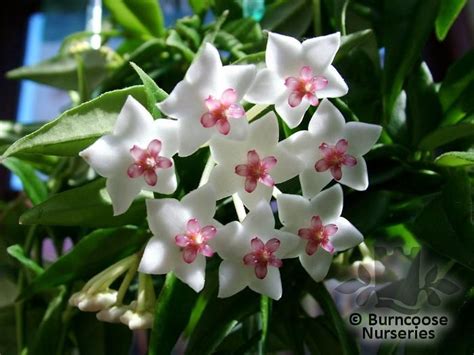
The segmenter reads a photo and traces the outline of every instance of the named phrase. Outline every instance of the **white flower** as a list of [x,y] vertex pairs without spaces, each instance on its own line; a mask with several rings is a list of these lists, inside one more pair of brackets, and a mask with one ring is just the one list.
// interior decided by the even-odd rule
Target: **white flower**
[[309,123],[308,130],[299,132],[286,139],[283,146],[304,161],[307,165],[300,175],[300,179],[303,195],[310,198],[319,192],[333,179],[340,183],[360,191],[366,190],[369,185],[366,162],[362,156],[368,152],[377,141],[382,131],[382,126],[358,122],[345,123],[343,116],[328,99],[322,101],[316,112]]
[[138,306],[138,302],[133,301],[128,308],[120,317],[120,322],[128,326],[132,330],[144,329],[148,329],[152,328],[154,318],[153,309],[148,309],[141,311],[137,310]]
[[241,140],[246,136],[248,123],[245,117],[245,111],[239,103],[255,78],[256,70],[255,65],[234,65],[222,66],[218,50],[207,42],[201,54],[191,65],[182,81],[178,83],[167,99],[158,104],[161,111],[178,120],[179,146],[179,156],[187,156],[195,152],[199,147],[207,142],[213,135],[221,135],[231,139]]
[[139,194],[141,190],[145,190],[168,194],[172,193],[176,190],[177,184],[172,156],[177,152],[176,121],[165,119],[154,120],[148,111],[137,101],[129,95],[117,119],[112,133],[102,137],[80,154],[99,175],[107,178],[106,186],[113,205],[114,215],[122,214],[128,209],[135,197]]
[[117,295],[117,291],[109,289],[105,290],[98,291],[92,294],[86,291],[80,291],[75,293],[70,297],[69,301],[69,305],[78,307],[81,311],[90,312],[95,312],[100,311],[109,307],[116,303]]
[[286,258],[297,245],[297,239],[290,234],[282,231],[276,230],[274,218],[270,205],[262,200],[255,209],[251,210],[242,223],[235,221],[228,224],[219,231],[219,238],[216,238],[214,245],[219,255],[223,260],[219,269],[219,297],[228,297],[233,295],[248,286],[254,291],[268,296],[276,300],[282,297],[282,289],[279,269],[282,265],[282,259]]
[[274,104],[277,112],[291,128],[298,126],[301,122],[304,114],[310,105],[316,106],[321,98],[344,96],[348,91],[347,85],[337,71],[331,64],[340,45],[340,33],[335,33],[330,35],[313,38],[306,40],[302,43],[291,37],[270,32],[266,50],[266,68],[258,72],[256,79],[245,97],[248,101],[260,104]]
[[299,245],[295,252],[299,257],[301,264],[316,282],[323,280],[329,269],[334,252],[342,251],[355,246],[363,241],[363,236],[350,222],[341,216],[343,205],[343,191],[339,184],[323,191],[310,200],[298,195],[282,194],[277,197],[279,217],[284,226],[282,230],[292,233],[295,239],[299,238]]
[[230,141],[217,137],[212,140],[210,144],[212,156],[218,164],[211,173],[209,182],[216,190],[217,200],[237,193],[247,207],[252,208],[262,200],[269,201],[271,196],[274,184],[283,182],[292,178],[302,171],[303,163],[295,156],[290,155],[282,146],[282,142],[278,142],[279,134],[278,123],[274,113],[269,113],[250,125],[248,138],[244,141]]
[[121,323],[120,318],[123,314],[129,310],[129,307],[124,305],[113,305],[112,307],[100,310],[101,311],[96,314],[97,319],[101,321],[112,323]]
[[213,219],[215,211],[215,194],[211,186],[207,185],[191,192],[180,201],[173,199],[147,200],[148,223],[154,237],[150,239],[145,249],[139,268],[140,272],[151,274],[165,274],[169,272],[174,272],[178,278],[198,292],[204,287],[206,258],[212,256],[214,252],[210,242],[215,237],[220,224]]

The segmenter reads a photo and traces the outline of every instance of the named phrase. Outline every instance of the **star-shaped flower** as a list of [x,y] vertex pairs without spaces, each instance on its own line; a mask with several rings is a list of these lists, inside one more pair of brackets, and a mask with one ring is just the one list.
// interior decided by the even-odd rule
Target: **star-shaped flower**
[[362,156],[368,152],[377,141],[382,131],[381,126],[358,122],[345,123],[344,117],[330,101],[326,99],[323,100],[309,123],[308,131],[300,131],[285,140],[284,147],[306,163],[306,167],[300,175],[300,179],[303,195],[310,198],[319,192],[333,179],[358,191],[366,190],[368,186],[368,178],[366,162]]
[[330,97],[339,97],[345,95],[348,91],[347,85],[337,71],[331,64],[340,45],[340,33],[308,39],[301,43],[292,37],[269,32],[266,53],[266,68],[259,71],[254,83],[245,97],[247,101],[262,104],[274,104],[277,112],[292,129],[301,123],[304,114],[310,105],[317,106],[320,99]]
[[172,194],[176,189],[177,183],[172,156],[176,153],[178,147],[176,129],[177,124],[174,120],[162,119],[154,120],[148,111],[136,100],[129,95],[117,119],[112,133],[99,138],[96,142],[84,150],[80,154],[95,171],[100,175],[107,178],[106,186],[113,205],[114,215],[122,214],[127,210],[136,196],[143,190],[152,191],[165,194]]
[[203,288],[205,280],[205,273],[206,257],[213,256],[214,250],[211,245],[216,237],[217,229],[221,225],[213,219],[215,211],[215,193],[209,184],[191,192],[180,201],[173,199],[147,200],[147,208],[148,222],[153,235],[146,247],[139,268],[140,272],[151,274],[165,274],[169,272],[174,272],[178,278],[198,292]]
[[302,265],[315,281],[321,281],[326,276],[330,266],[334,252],[342,251],[354,247],[363,241],[363,236],[350,222],[341,216],[343,205],[343,192],[340,185],[335,185],[330,188],[321,192],[310,200],[298,195],[282,194],[277,197],[279,217],[284,226],[282,230],[292,233],[294,238],[299,240],[299,245],[296,251]]
[[278,142],[279,134],[278,123],[274,113],[269,113],[260,119],[250,124],[248,138],[244,141],[230,141],[217,137],[210,142],[212,156],[218,165],[212,171],[209,182],[214,186],[218,200],[237,193],[247,207],[252,209],[261,200],[269,201],[272,193],[274,184],[283,182],[292,178],[302,171],[304,164],[295,156],[290,155],[282,146],[282,142]]
[[219,297],[229,297],[242,290],[247,286],[256,292],[266,295],[276,300],[282,297],[282,289],[279,269],[283,264],[282,260],[288,257],[297,246],[298,240],[288,233],[275,229],[274,217],[270,205],[262,200],[246,217],[241,223],[234,221],[219,230],[219,237],[214,241],[216,250],[223,260],[219,269]]
[[245,117],[245,112],[240,102],[255,78],[256,70],[255,65],[233,65],[223,66],[217,49],[208,42],[200,55],[191,65],[182,81],[178,83],[167,99],[158,104],[161,111],[178,120],[179,146],[179,156],[187,156],[193,153],[213,136],[217,135],[232,139],[241,140],[246,138],[248,123]]

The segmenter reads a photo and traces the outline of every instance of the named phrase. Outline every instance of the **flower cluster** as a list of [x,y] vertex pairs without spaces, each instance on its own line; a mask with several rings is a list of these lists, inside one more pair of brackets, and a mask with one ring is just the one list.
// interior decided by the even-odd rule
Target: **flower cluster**
[[[216,254],[222,259],[219,269],[219,297],[229,297],[246,287],[277,300],[282,296],[280,269],[288,258],[298,258],[313,280],[320,281],[326,276],[334,254],[355,246],[364,241],[361,233],[347,220],[341,216],[343,205],[342,184],[356,190],[365,190],[368,186],[367,166],[363,157],[377,141],[381,132],[380,126],[357,122],[345,122],[344,117],[328,99],[345,95],[348,90],[346,83],[331,64],[340,44],[340,34],[308,39],[301,43],[293,38],[269,32],[264,69],[249,65],[231,65],[223,66],[217,49],[210,44],[205,45],[200,55],[191,65],[184,78],[158,107],[168,117],[155,120],[139,102],[129,96],[119,115],[112,133],[101,138],[79,154],[101,175],[107,178],[107,188],[116,215],[126,211],[142,189],[168,195],[176,192],[177,184],[173,156],[190,156],[199,149],[209,149],[211,154],[199,187],[179,200],[174,198],[151,199],[146,201],[148,223],[153,235],[145,248],[137,270],[146,274],[165,274],[172,272],[182,281],[198,292],[205,286],[206,260]],[[309,106],[318,106],[306,129],[280,140],[279,117],[269,109],[261,117],[245,110],[244,101],[258,105],[272,105],[283,122],[291,128],[299,126]],[[216,201],[230,196],[234,198],[239,220],[223,225],[215,219]],[[298,176],[301,184],[302,195],[283,194],[275,186]],[[107,302],[108,311],[100,316],[105,319],[117,310],[110,307],[113,295],[109,289],[107,295],[99,295]],[[269,204],[273,194],[276,199],[281,229],[276,229],[274,212]],[[120,317],[132,322],[133,314],[125,317],[126,313]],[[333,186],[323,190],[332,180],[336,181]]]

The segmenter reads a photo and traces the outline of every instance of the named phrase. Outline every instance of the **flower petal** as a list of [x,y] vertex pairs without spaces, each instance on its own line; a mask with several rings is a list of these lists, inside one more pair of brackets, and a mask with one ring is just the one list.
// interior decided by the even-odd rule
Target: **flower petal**
[[343,191],[340,185],[337,184],[327,189],[322,191],[312,198],[310,204],[310,209],[314,215],[318,215],[322,220],[324,224],[333,223],[341,215],[343,208]]
[[211,154],[213,158],[216,163],[223,164],[227,163],[231,165],[235,162],[243,163],[247,161],[247,150],[241,148],[241,143],[237,142],[231,141],[221,136],[217,136],[212,138],[210,142],[210,148]]
[[309,201],[305,198],[299,195],[287,194],[282,194],[278,196],[277,201],[279,219],[283,225],[290,227],[289,231],[295,234],[297,234],[299,228],[309,221],[310,215],[308,212],[310,205]]
[[322,281],[326,276],[329,270],[333,257],[332,255],[322,248],[318,248],[316,252],[311,256],[304,253],[300,255],[300,262],[304,268],[313,279],[317,282]]
[[131,96],[128,96],[126,101],[120,112],[113,129],[113,134],[117,136],[126,137],[131,140],[141,136],[144,129],[149,129],[153,122],[153,118],[143,105]]
[[301,122],[305,113],[311,104],[306,100],[302,100],[301,103],[294,107],[291,107],[288,102],[289,91],[287,91],[275,101],[275,109],[284,121],[290,128],[294,128],[298,126]]
[[157,182],[155,186],[150,186],[146,185],[143,189],[156,192],[163,194],[170,194],[174,193],[177,187],[177,180],[175,172],[175,169],[172,165],[170,168],[164,169],[159,169],[155,171],[157,176]]
[[209,92],[200,92],[204,90],[199,85],[199,83],[193,84],[183,80],[177,84],[173,90],[166,99],[159,103],[157,105],[160,110],[168,116],[189,121],[197,121],[204,112],[208,111],[205,102],[206,95],[209,95]]
[[274,252],[279,248],[281,243],[279,239],[275,238],[273,238],[271,239],[265,243],[265,249],[270,252]]
[[161,239],[172,245],[175,245],[175,236],[182,234],[186,231],[186,225],[187,221],[195,216],[191,215],[189,210],[183,206],[180,202],[174,199],[167,198],[163,199],[146,200],[146,202],[148,223],[153,235],[157,236]]
[[342,251],[356,246],[364,240],[363,235],[346,219],[340,216],[335,223],[338,228],[337,232],[329,238],[334,247],[336,251]]
[[299,92],[291,92],[288,97],[288,105],[292,108],[298,107],[297,106],[301,103],[304,96],[305,95]]
[[275,184],[275,182],[271,176],[272,175],[266,174],[264,174],[260,179],[259,181],[263,184],[269,187],[273,187]]
[[205,268],[206,262],[205,257],[201,255],[197,255],[192,263],[188,263],[181,259],[176,264],[174,271],[177,277],[183,282],[190,286],[195,292],[200,292],[204,286],[205,280]]
[[382,129],[382,127],[378,125],[364,123],[358,122],[348,122],[345,127],[344,133],[344,137],[348,140],[349,146],[348,153],[353,154],[351,155],[361,156],[367,153],[375,144],[380,136]]
[[210,246],[225,260],[233,260],[243,265],[242,263],[242,259],[250,250],[250,237],[241,223],[235,221],[226,225],[218,230],[218,235],[209,242]]
[[230,124],[228,120],[224,118],[223,118],[216,121],[216,125],[218,132],[224,135],[228,135],[231,129]]
[[201,229],[201,226],[199,222],[196,218],[192,218],[187,222],[186,227],[187,231],[193,233],[199,233]]
[[244,188],[247,193],[252,193],[256,189],[258,181],[257,179],[251,177],[247,177],[245,180],[245,186]]
[[266,64],[268,68],[278,73],[281,78],[285,78],[288,76],[296,76],[303,65],[302,58],[303,47],[299,41],[292,37],[269,32],[266,50]]
[[[344,132],[345,121],[343,116],[335,106],[328,100],[322,100],[316,112],[310,120],[308,127],[309,132],[315,136],[320,137],[328,144],[335,144],[342,136]],[[324,142],[315,142],[318,145]]]
[[303,196],[308,197],[313,197],[318,193],[332,180],[332,176],[329,171],[321,172],[316,172],[312,166],[311,168],[305,169],[300,175],[300,180]]
[[242,224],[247,232],[251,235],[259,235],[268,233],[269,230],[273,230],[275,226],[275,222],[272,210],[269,203],[262,201],[256,205],[254,209],[250,210],[246,217],[243,221]]
[[241,101],[244,96],[251,86],[255,79],[257,72],[255,65],[249,64],[251,65],[228,65],[223,67],[221,71],[221,79],[224,86],[223,90],[230,88],[234,89],[236,94],[235,99],[232,103],[237,103]]
[[260,70],[257,74],[256,78],[252,85],[247,92],[245,96],[246,101],[258,104],[273,104],[282,94],[286,92],[286,88],[284,84],[284,79],[280,78],[277,74],[268,68],[265,68]]
[[207,112],[203,114],[200,119],[200,123],[201,123],[203,127],[208,128],[215,126],[217,122],[217,117],[211,113],[209,112]]
[[331,98],[340,97],[346,95],[348,91],[348,87],[344,80],[338,72],[333,66],[329,66],[321,75],[326,78],[328,82],[327,86],[323,89],[318,90],[317,94],[319,98]]
[[266,276],[262,279],[257,278],[254,274],[249,283],[249,287],[256,292],[268,296],[273,299],[276,300],[280,299],[282,295],[282,287],[279,269],[272,266],[268,266]]
[[276,151],[274,155],[277,161],[276,165],[273,168],[270,172],[270,174],[276,183],[281,183],[290,179],[296,176],[301,173],[304,168],[304,163],[296,156],[292,155],[283,148],[281,144],[278,144],[274,151]]
[[165,241],[163,241],[160,237],[154,236],[148,242],[145,248],[138,270],[141,272],[149,274],[165,274],[173,270],[175,266],[175,261],[180,259],[179,249]]
[[175,238],[176,245],[180,247],[185,247],[189,244],[190,240],[186,235],[176,235]]
[[153,122],[153,128],[152,132],[153,136],[161,141],[162,145],[160,155],[170,158],[177,153],[178,149],[178,123],[176,120],[166,119],[158,119]]
[[238,262],[227,260],[223,260],[219,267],[219,288],[218,297],[221,298],[229,297],[237,293],[243,289],[248,285],[248,280],[250,277],[249,273],[254,271],[250,268],[244,267],[242,262]]
[[245,117],[245,111],[242,106],[241,106],[237,104],[231,104],[227,110],[226,109],[226,113],[229,118],[233,118],[238,119],[243,117],[244,115]]
[[142,179],[131,179],[127,176],[123,177],[112,177],[107,179],[106,184],[107,191],[112,201],[114,216],[119,215],[127,211],[134,199],[140,192],[144,183]]
[[144,179],[146,183],[150,186],[155,186],[157,182],[157,176],[155,172],[155,171],[150,170],[146,170],[144,173]]
[[215,226],[211,225],[206,225],[208,226],[203,227],[201,231],[201,235],[207,240],[209,240],[215,237],[217,233],[217,230]]
[[278,142],[279,136],[279,129],[277,119],[273,112],[269,112],[261,118],[256,121],[252,122],[249,127],[249,134],[248,141],[249,145],[256,149],[258,151],[268,151],[272,149]]
[[212,219],[215,213],[216,207],[215,203],[216,199],[214,188],[211,184],[207,184],[202,186],[197,189],[192,191],[185,196],[181,201],[183,207],[188,209],[189,213],[193,218],[197,218],[201,225],[205,225],[209,223]]
[[[211,85],[219,80],[219,75],[222,68],[222,63],[217,49],[211,43],[206,43],[201,53],[193,62],[186,73],[185,78],[190,84],[197,84],[200,86]],[[203,91],[208,91],[207,95],[212,91],[205,87]]]
[[127,170],[127,175],[131,178],[135,178],[139,177],[144,174],[144,169],[142,166],[135,163],[132,163]]
[[141,148],[136,145],[134,145],[130,150],[130,154],[135,161],[139,161],[144,160],[147,158],[147,150]]
[[161,151],[162,147],[162,143],[161,141],[157,139],[153,139],[148,145],[147,149],[151,156],[155,158],[158,156]]
[[254,253],[255,252],[259,251],[263,249],[265,245],[260,238],[256,237],[254,237],[251,241],[251,249]]
[[262,201],[266,203],[270,201],[273,189],[274,188],[265,185],[261,183],[257,183],[257,185],[254,191],[250,193],[246,192],[244,188],[240,187],[238,194],[247,208],[252,209],[256,207]]
[[302,43],[303,50],[303,54],[305,61],[311,64],[311,66],[316,74],[320,74],[332,63],[335,56],[339,48],[340,44],[340,33],[339,32],[328,35],[316,37],[306,40]]
[[255,271],[255,276],[259,279],[264,279],[267,274],[268,270],[268,268],[266,264],[262,264],[258,263],[259,264],[256,264],[254,269]]
[[367,189],[369,185],[366,162],[362,157],[361,157],[357,159],[357,165],[350,167],[342,166],[342,177],[339,181],[340,183],[359,191],[363,191]]
[[235,173],[235,167],[230,166],[225,164],[219,164],[213,168],[209,180],[209,184],[213,186],[215,190],[217,200],[230,196],[235,193],[243,189],[244,182],[244,178],[240,176]]
[[193,263],[195,260],[197,256],[197,249],[193,246],[186,246],[182,251],[182,255],[183,261],[189,264]]
[[197,151],[200,147],[210,139],[214,132],[215,132],[213,128],[204,128],[199,121],[199,117],[197,117],[195,121],[193,120],[185,120],[187,121],[179,120],[178,123],[179,147],[179,156],[183,157],[188,156],[192,154]]
[[235,167],[235,173],[240,176],[242,176],[244,177],[248,175],[248,170],[249,172],[248,165],[246,164],[240,164]]

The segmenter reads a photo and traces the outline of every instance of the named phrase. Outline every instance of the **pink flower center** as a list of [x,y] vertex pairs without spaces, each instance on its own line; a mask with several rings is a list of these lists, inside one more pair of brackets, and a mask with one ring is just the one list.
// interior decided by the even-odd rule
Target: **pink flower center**
[[198,253],[199,253],[207,257],[211,257],[215,251],[208,245],[208,241],[215,237],[217,230],[213,225],[208,225],[202,228],[199,222],[196,218],[192,218],[187,222],[185,234],[175,235],[175,244],[181,248],[184,261],[189,264],[193,262],[196,258]]
[[261,160],[258,154],[255,150],[250,150],[247,154],[247,164],[240,164],[235,167],[235,173],[240,176],[245,177],[245,190],[249,193],[253,192],[256,188],[257,184],[259,181],[265,185],[271,187],[275,185],[273,178],[269,175],[269,171],[276,165],[277,159],[273,156],[268,156]]
[[334,224],[323,225],[321,218],[318,216],[313,216],[311,220],[311,224],[310,228],[302,228],[298,230],[298,235],[303,239],[308,241],[305,250],[308,255],[313,255],[317,250],[319,246],[320,246],[327,251],[332,254],[334,251],[334,247],[329,237],[333,235],[338,231],[338,227]]
[[205,100],[205,104],[208,110],[209,111],[202,115],[200,121],[203,127],[208,128],[216,126],[218,130],[221,134],[226,135],[230,132],[230,124],[228,120],[230,118],[240,118],[244,116],[245,112],[242,106],[237,103],[238,95],[236,89],[229,88],[223,92],[220,99],[218,99],[210,95]]
[[334,146],[324,143],[324,142],[320,144],[319,149],[323,156],[323,158],[319,160],[315,163],[315,170],[318,172],[323,172],[329,169],[334,179],[338,181],[342,178],[342,165],[352,167],[357,164],[357,160],[353,155],[346,154],[348,143],[346,139],[340,139]]
[[295,107],[299,105],[304,97],[307,99],[312,106],[317,106],[319,102],[316,92],[327,87],[329,81],[323,76],[314,76],[312,68],[308,66],[303,66],[300,70],[299,77],[287,77],[285,80],[285,85],[291,92],[288,98],[288,103],[291,107]]
[[280,241],[276,238],[272,238],[264,244],[262,240],[256,235],[251,241],[251,252],[247,254],[243,258],[243,263],[247,266],[255,266],[255,274],[257,278],[262,279],[266,278],[268,265],[278,268],[282,267],[282,260],[276,257],[274,254],[278,249],[280,245]]
[[157,139],[153,139],[148,145],[147,149],[142,149],[135,145],[130,150],[131,155],[135,162],[129,166],[127,170],[127,173],[130,178],[136,178],[143,175],[146,183],[150,186],[155,186],[157,182],[157,170],[170,168],[172,165],[172,161],[165,157],[159,155],[162,147],[161,141]]

